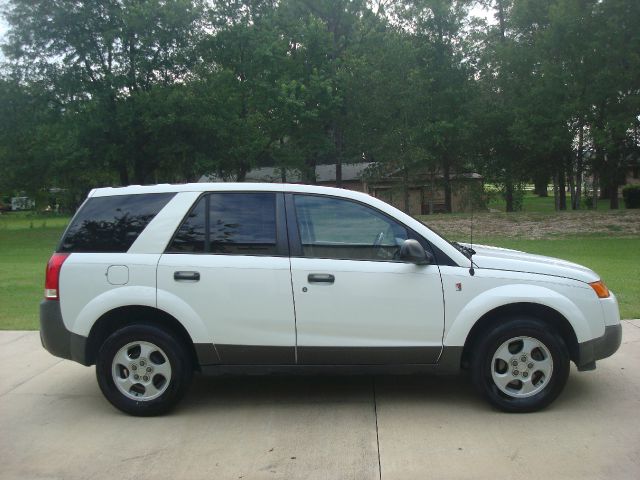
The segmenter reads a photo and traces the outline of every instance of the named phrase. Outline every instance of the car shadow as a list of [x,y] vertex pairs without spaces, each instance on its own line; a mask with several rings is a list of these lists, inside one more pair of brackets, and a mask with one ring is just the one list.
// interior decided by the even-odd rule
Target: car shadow
[[[212,377],[196,375],[187,397],[179,405],[179,410],[212,410],[254,406],[260,408],[325,404],[366,403],[373,405],[374,401],[379,405],[419,405],[425,408],[451,408],[457,411],[497,412],[475,390],[468,375],[464,373],[459,375],[407,375],[391,376],[387,375],[337,376],[326,375],[310,376],[232,376]],[[599,401],[598,389],[595,381],[588,376],[573,371],[564,392],[549,408],[576,408]]]

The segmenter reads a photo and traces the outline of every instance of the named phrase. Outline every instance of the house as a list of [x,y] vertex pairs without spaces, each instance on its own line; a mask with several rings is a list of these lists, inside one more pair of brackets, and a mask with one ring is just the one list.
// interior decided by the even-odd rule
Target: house
[[[445,198],[442,174],[433,173],[414,173],[409,180],[408,192],[409,206],[405,208],[405,192],[402,177],[396,172],[373,175],[375,162],[362,162],[342,165],[342,177],[341,188],[368,193],[413,215],[425,215],[431,213],[445,212]],[[452,191],[452,211],[460,212],[483,208],[483,177],[477,173],[451,174],[450,179]],[[245,178],[245,182],[261,182],[278,183],[284,180],[289,183],[302,183],[302,176],[298,170],[288,170],[284,176],[280,168],[274,167],[261,167],[249,171]],[[317,185],[336,187],[336,164],[316,165],[315,176]],[[198,182],[222,182],[221,177],[204,175]]]
[[[417,173],[411,176],[407,193],[406,195],[400,177],[390,175],[368,185],[368,190],[370,194],[408,212],[412,215],[427,215],[433,213],[446,213],[445,193],[442,174]],[[483,190],[483,177],[476,173],[450,174],[451,192],[451,212],[466,212],[485,208]],[[405,198],[408,198],[409,208],[405,209]]]
[[[259,182],[276,183],[284,181],[288,183],[303,183],[301,171],[293,169],[287,170],[283,176],[282,169],[276,167],[261,167],[250,170],[245,177],[245,182]],[[364,172],[371,164],[366,162],[351,164],[342,164],[342,179],[341,188],[363,192],[367,192],[366,182],[363,180]],[[316,184],[320,186],[336,187],[336,164],[328,164],[326,165],[317,165],[315,169]],[[200,177],[199,182],[223,182],[226,181],[217,176],[205,176]]]
[[625,184],[640,184],[640,154],[633,154],[628,156],[626,160],[625,171]]

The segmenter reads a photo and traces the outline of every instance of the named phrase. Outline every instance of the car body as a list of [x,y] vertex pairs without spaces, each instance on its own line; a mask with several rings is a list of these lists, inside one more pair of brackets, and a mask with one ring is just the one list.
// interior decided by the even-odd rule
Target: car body
[[[363,193],[334,188],[283,184],[200,183],[93,189],[72,220],[48,266],[45,297],[41,305],[41,336],[43,344],[54,355],[97,367],[98,380],[107,398],[124,411],[141,415],[162,413],[175,404],[184,392],[193,369],[212,374],[315,373],[404,373],[473,371],[474,383],[493,404],[506,411],[529,411],[544,407],[559,394],[567,378],[570,359],[582,370],[595,369],[595,362],[616,352],[622,337],[617,300],[592,270],[566,261],[494,247],[462,245],[448,242],[424,224],[380,200]],[[164,375],[139,376],[131,372],[154,368],[159,371],[164,364]],[[158,363],[150,365],[154,347]]]

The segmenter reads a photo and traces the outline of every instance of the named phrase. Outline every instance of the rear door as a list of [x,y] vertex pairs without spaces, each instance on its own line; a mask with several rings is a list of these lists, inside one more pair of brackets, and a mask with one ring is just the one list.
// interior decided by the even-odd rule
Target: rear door
[[413,238],[425,242],[405,226],[383,213],[367,205],[348,199],[319,195],[287,194],[287,208],[292,255],[291,267],[297,326],[297,351],[299,364],[428,364],[436,362],[441,352],[444,321],[443,291],[438,265],[417,265],[398,261],[399,247],[406,238]]
[[292,297],[283,194],[278,192],[214,192],[202,195],[180,226],[158,265],[158,289],[169,291],[195,311],[205,324],[221,362],[228,364],[295,364],[295,322]]

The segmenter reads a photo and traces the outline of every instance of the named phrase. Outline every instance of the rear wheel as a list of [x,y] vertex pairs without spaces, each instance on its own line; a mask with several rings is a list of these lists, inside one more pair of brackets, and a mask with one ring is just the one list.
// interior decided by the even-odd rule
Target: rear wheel
[[542,409],[551,403],[562,391],[567,381],[569,372],[569,356],[565,343],[559,334],[537,319],[529,317],[512,317],[495,327],[476,343],[472,364],[472,376],[475,386],[489,402],[503,411],[512,412],[530,412]]
[[98,356],[96,367],[97,380],[104,395],[115,407],[129,414],[140,416],[149,416],[162,414],[174,407],[185,394],[192,378],[193,368],[189,353],[182,342],[161,329],[150,325],[132,325],[120,329],[107,338],[101,347]]

